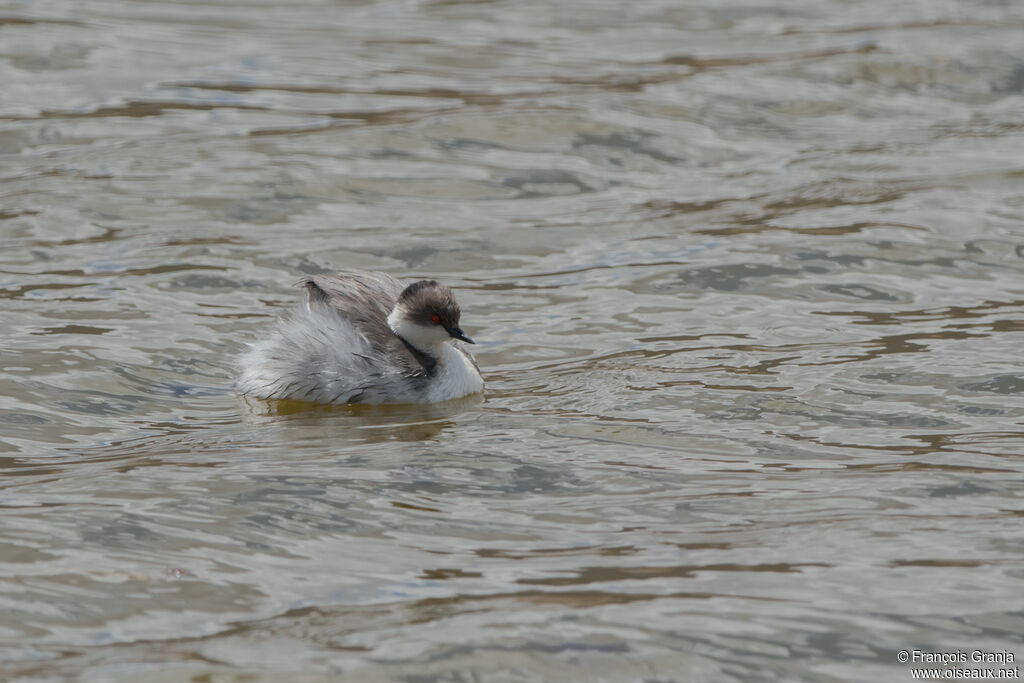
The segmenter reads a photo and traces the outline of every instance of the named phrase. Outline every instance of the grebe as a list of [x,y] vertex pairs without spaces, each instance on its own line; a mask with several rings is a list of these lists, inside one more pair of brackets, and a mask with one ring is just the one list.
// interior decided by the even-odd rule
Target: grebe
[[241,359],[240,392],[262,399],[288,399],[330,404],[435,403],[482,392],[484,383],[477,365],[464,343],[475,343],[459,327],[461,310],[450,288],[430,279],[407,284],[385,273],[353,270],[330,275],[315,275],[301,280],[308,293],[307,303],[284,314],[267,337],[255,343]]

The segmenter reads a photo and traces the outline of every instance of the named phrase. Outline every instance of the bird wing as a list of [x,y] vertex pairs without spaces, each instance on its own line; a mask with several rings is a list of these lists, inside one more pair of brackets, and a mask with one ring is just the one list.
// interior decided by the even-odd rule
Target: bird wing
[[[325,306],[350,323],[366,341],[374,353],[381,356],[382,365],[399,366],[402,374],[408,376],[431,376],[437,362],[412,347],[394,333],[387,322],[387,318],[393,309],[397,298],[408,284],[385,273],[355,270],[332,274],[316,275],[305,278],[300,282],[307,288],[310,306]],[[372,360],[372,356],[364,356],[364,360]]]

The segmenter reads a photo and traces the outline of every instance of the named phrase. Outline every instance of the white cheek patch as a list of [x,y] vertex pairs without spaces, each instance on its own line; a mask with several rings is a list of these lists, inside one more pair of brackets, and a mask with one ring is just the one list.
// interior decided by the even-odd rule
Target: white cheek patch
[[[432,324],[425,326],[412,321],[404,316],[402,309],[396,308],[388,317],[388,323],[393,332],[413,346],[425,352],[430,352],[439,344],[450,338],[444,327],[438,324]],[[436,352],[430,354],[437,356]]]

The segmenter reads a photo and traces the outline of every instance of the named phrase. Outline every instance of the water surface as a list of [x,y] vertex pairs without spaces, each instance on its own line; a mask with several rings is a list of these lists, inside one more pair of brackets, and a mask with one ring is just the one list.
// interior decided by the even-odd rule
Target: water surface
[[[1021,531],[1024,435],[1024,7],[1004,2],[404,2],[106,2],[10,3],[0,14],[0,307],[4,325],[0,372],[0,668],[11,680],[156,681],[804,681],[911,680],[896,651],[1007,650],[1024,659],[1024,535]],[[293,285],[304,274],[356,267],[441,279],[457,290],[488,386],[485,399],[422,407],[320,408],[251,402],[233,393],[234,358],[301,294]]]

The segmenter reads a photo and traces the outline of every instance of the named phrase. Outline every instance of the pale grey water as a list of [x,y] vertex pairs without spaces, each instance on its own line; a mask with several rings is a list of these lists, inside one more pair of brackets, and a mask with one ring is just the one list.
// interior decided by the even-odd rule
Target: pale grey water
[[[105,2],[6,3],[0,12],[0,388],[0,678],[28,681],[911,681],[896,651],[1007,650],[1024,659],[1024,365],[1024,5],[1016,2],[373,2]],[[440,279],[457,288],[488,384],[486,399],[431,407],[301,410],[248,403],[231,392],[234,358],[300,295],[292,285],[302,274],[351,266]]]

